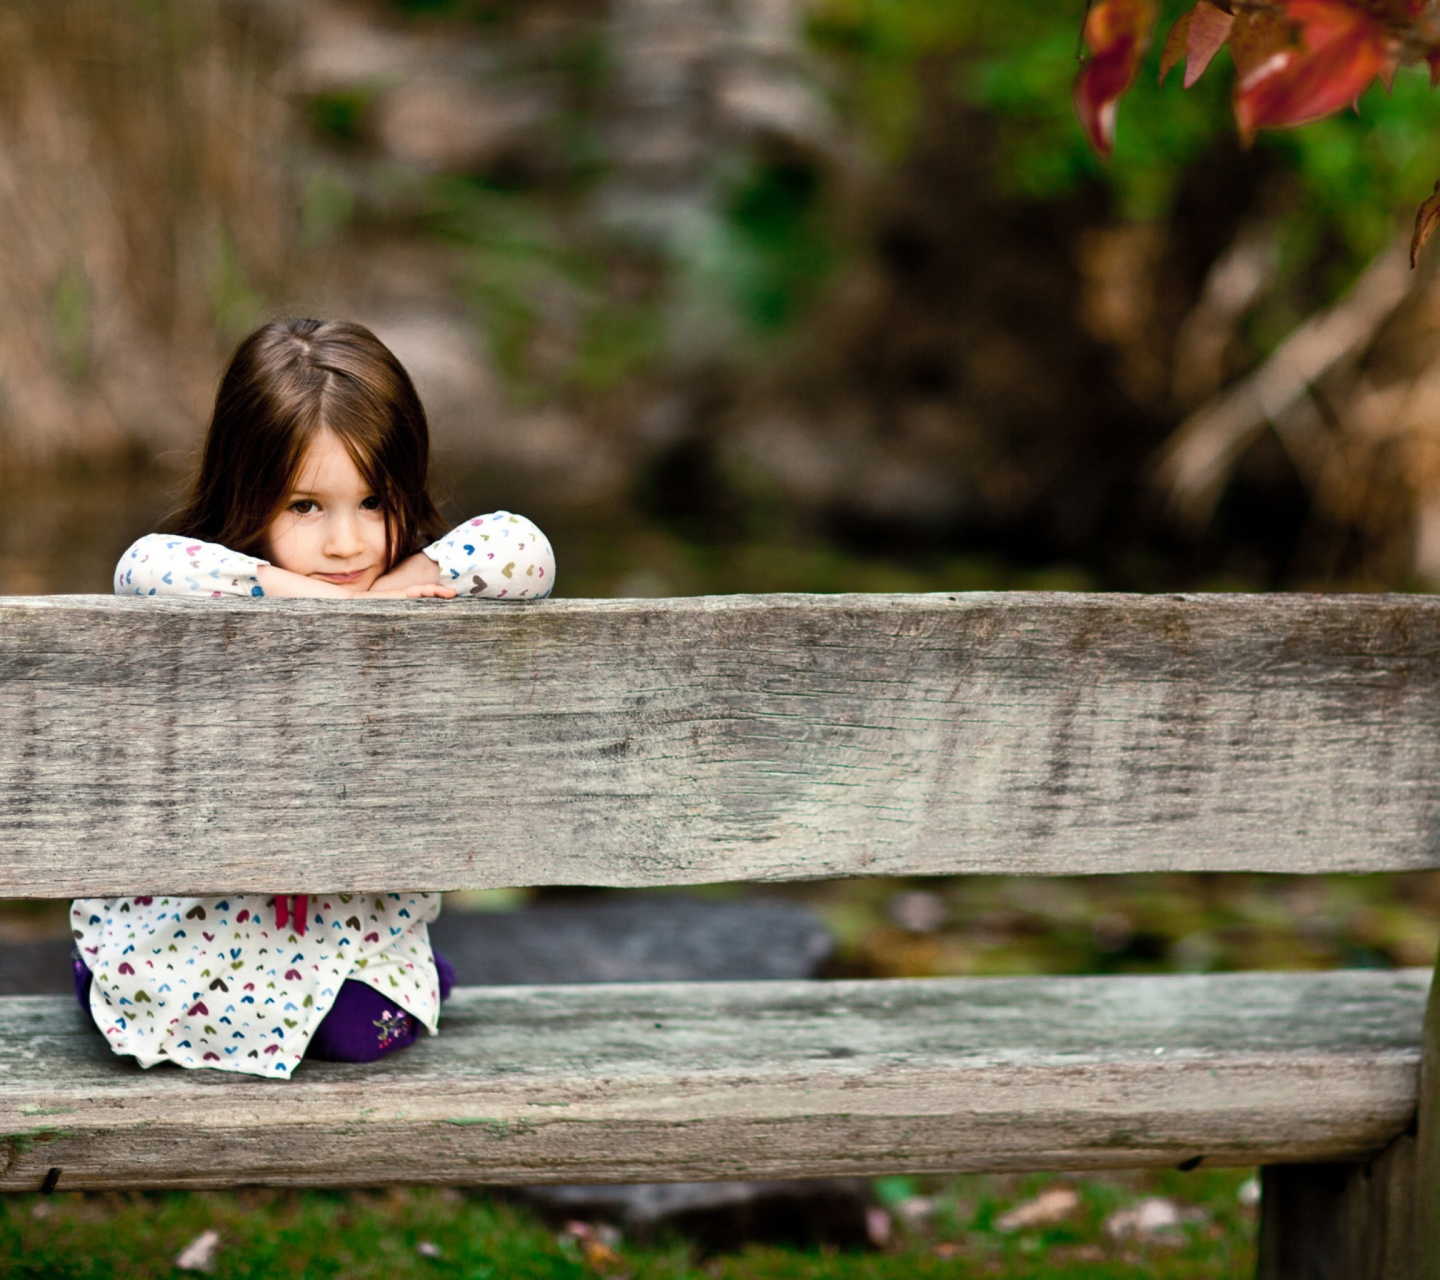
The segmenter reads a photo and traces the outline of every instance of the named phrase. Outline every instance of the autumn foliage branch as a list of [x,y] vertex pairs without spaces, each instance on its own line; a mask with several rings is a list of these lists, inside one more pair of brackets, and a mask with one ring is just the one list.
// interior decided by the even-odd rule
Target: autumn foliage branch
[[[1426,62],[1434,85],[1440,78],[1440,0],[1200,0],[1169,29],[1160,60],[1161,81],[1183,62],[1183,85],[1192,86],[1222,47],[1228,46],[1236,71],[1232,103],[1240,135],[1248,144],[1259,129],[1293,127],[1323,118],[1353,104],[1378,78],[1388,89],[1398,66]],[[1094,0],[1087,11],[1082,35],[1090,53],[1075,82],[1075,104],[1082,125],[1096,151],[1108,156],[1113,146],[1119,101],[1134,83],[1151,42],[1158,17],[1157,0]],[[1440,223],[1440,184],[1418,210],[1411,248],[1411,264]]]

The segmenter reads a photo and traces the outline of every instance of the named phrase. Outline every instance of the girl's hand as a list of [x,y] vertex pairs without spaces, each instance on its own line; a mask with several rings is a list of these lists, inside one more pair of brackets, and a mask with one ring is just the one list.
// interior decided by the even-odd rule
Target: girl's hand
[[[418,598],[415,594],[407,594],[408,589],[416,587],[429,587],[441,585],[441,576],[437,563],[422,553],[416,553],[400,563],[373,583],[367,594],[389,598]],[[456,593],[451,589],[448,596],[437,596],[437,598],[449,598]],[[435,592],[425,591],[421,595],[436,596]]]

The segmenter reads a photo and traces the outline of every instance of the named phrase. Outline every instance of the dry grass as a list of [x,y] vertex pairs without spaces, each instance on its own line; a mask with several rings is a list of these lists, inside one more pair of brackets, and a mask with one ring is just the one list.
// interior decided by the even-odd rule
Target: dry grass
[[142,448],[153,453],[188,445],[198,427],[221,349],[258,314],[263,294],[285,280],[296,236],[284,162],[291,113],[280,92],[288,35],[279,8],[230,0],[17,0],[0,11],[0,224],[7,232],[0,240],[0,474],[35,470],[71,455],[102,459]]

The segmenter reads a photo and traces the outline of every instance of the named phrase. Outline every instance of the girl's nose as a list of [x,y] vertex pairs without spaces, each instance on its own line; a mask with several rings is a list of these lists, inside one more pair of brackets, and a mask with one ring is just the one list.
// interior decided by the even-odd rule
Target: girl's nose
[[324,550],[326,555],[338,559],[349,559],[363,551],[363,542],[359,535],[358,523],[352,515],[340,514],[328,522],[326,539]]

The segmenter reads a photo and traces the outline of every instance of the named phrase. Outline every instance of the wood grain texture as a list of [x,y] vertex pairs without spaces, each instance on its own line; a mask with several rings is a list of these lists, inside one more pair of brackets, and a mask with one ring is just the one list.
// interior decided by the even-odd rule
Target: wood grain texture
[[1313,974],[675,984],[461,989],[446,1008],[440,1035],[370,1067],[306,1063],[290,1083],[164,1066],[145,1073],[110,1053],[70,999],[16,996],[0,1001],[0,1190],[35,1190],[57,1168],[60,1188],[155,1186],[658,1181],[927,1172],[1165,1166],[1200,1157],[1213,1165],[1361,1159],[1383,1150],[1413,1119],[1426,971]]
[[0,600],[0,896],[429,889],[551,883],[633,885],[914,873],[1243,869],[1300,872],[1440,866],[1440,599],[1430,597],[1010,595],[716,597],[662,601],[563,601],[508,607],[482,603],[123,600],[93,596]]

